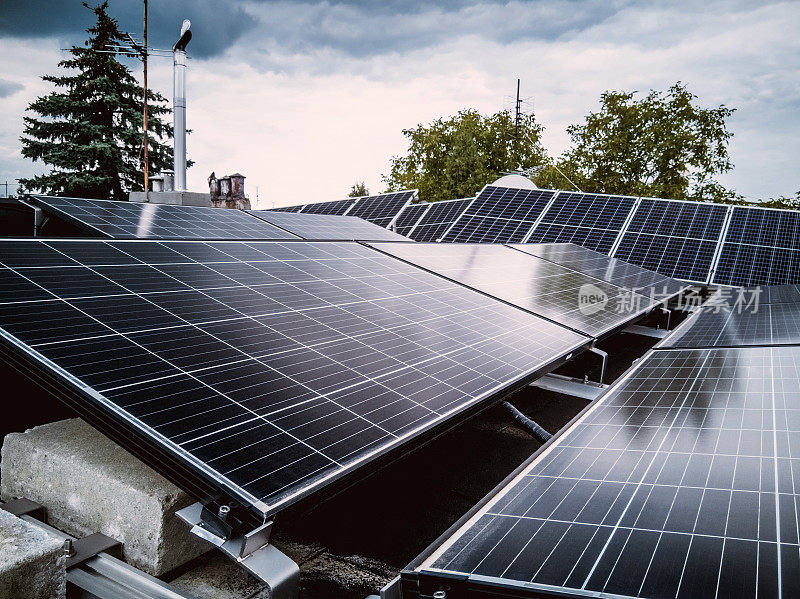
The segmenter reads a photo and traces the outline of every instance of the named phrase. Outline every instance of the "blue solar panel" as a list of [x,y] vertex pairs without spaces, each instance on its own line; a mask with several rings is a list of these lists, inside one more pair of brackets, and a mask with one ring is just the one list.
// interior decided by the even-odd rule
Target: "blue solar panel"
[[713,279],[714,283],[726,285],[774,285],[800,283],[800,212],[735,206],[732,211],[730,223],[722,245],[720,256]]
[[589,194],[560,191],[526,241],[547,243],[560,242],[571,242],[607,254],[612,248],[617,237],[636,202],[635,197]]
[[408,205],[398,216],[394,226],[394,231],[399,234],[408,237],[409,233],[413,230],[422,216],[429,208],[432,204],[422,203]]
[[337,215],[339,216],[344,215],[355,205],[355,199],[349,198],[348,199],[335,201],[313,203],[304,205],[300,211],[304,213],[318,214]]
[[406,599],[432,596],[438,589],[447,588],[447,597],[615,597],[664,598],[795,597],[800,589],[800,547],[797,522],[799,494],[794,440],[800,433],[800,413],[796,401],[800,385],[800,347],[655,351],[497,490],[402,573],[397,596]]
[[401,212],[405,207],[409,205],[416,196],[417,192],[414,190],[406,191],[394,192],[378,195],[358,198],[356,204],[348,213],[349,216],[356,216],[385,228],[389,226]]
[[419,221],[413,231],[409,233],[412,239],[421,242],[431,242],[438,241],[442,236],[456,221],[467,208],[474,198],[461,199],[441,201],[430,204],[428,209]]
[[623,260],[674,278],[705,283],[709,277],[728,209],[725,205],[653,199],[642,199],[622,237],[614,256]]
[[448,242],[500,243],[519,243],[524,239],[548,204],[556,192],[548,190],[508,188],[489,185],[482,190],[461,216],[445,234],[441,241]]

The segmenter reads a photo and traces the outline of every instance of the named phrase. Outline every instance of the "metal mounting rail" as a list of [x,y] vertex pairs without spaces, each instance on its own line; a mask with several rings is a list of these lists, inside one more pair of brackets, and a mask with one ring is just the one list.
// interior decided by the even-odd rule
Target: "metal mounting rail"
[[[83,539],[77,539],[45,523],[45,508],[39,504],[23,498],[0,504],[0,509],[6,510],[24,520],[41,528],[49,535],[64,542],[64,549],[67,554],[66,575],[68,586],[67,597],[78,599],[189,599],[187,596],[176,591],[168,584],[136,568],[109,554],[106,544],[112,541],[102,535],[91,535]],[[114,542],[116,547],[110,548],[119,550],[119,543]]]
[[198,502],[176,512],[177,516],[191,527],[191,532],[217,547],[254,576],[269,586],[271,599],[296,599],[299,592],[299,567],[293,560],[269,543],[272,526],[271,520],[253,530],[243,534],[236,534],[224,526],[228,511],[228,506],[222,506],[216,515],[205,506]]

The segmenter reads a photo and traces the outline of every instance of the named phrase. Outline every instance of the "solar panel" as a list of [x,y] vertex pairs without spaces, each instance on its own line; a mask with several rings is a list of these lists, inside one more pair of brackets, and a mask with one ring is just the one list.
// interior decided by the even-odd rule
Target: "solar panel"
[[421,217],[429,208],[432,204],[424,203],[410,204],[399,214],[395,223],[394,230],[399,234],[408,237],[410,232],[413,230]]
[[428,596],[445,585],[456,596],[683,597],[791,597],[800,590],[795,437],[800,434],[800,411],[796,402],[800,385],[800,347],[656,351],[533,458],[520,471],[402,574],[401,597]]
[[592,250],[569,243],[559,244],[517,244],[510,247],[550,261],[568,268],[613,284],[626,289],[633,289],[645,295],[664,298],[674,296],[690,286],[686,283],[673,279]]
[[409,190],[382,194],[373,196],[369,196],[358,198],[357,203],[347,215],[359,217],[385,228],[389,226],[401,212],[404,208],[410,204],[417,194],[417,190]]
[[743,289],[743,295],[752,297],[755,293],[759,295],[759,300],[760,304],[790,303],[800,303],[800,285],[792,284],[788,285],[762,286]]
[[729,307],[715,306],[704,306],[666,339],[658,347],[736,347],[762,345],[800,345],[800,303],[761,304],[740,310]]
[[336,215],[341,216],[347,214],[355,204],[356,200],[353,198],[347,198],[347,199],[335,201],[323,202],[308,204],[302,207],[301,212],[304,213],[319,214]]
[[642,199],[612,256],[674,278],[705,283],[708,279],[728,209],[725,205],[657,199]]
[[730,222],[721,249],[719,261],[713,277],[713,283],[728,285],[775,285],[791,283],[800,283],[800,213],[793,211],[743,207],[735,206],[732,210]]
[[422,217],[413,231],[409,233],[412,239],[421,242],[431,242],[438,241],[468,207],[475,198],[464,198],[466,199],[447,200],[435,202],[429,205],[429,209]]
[[408,441],[486,405],[511,387],[521,386],[590,343],[588,338],[352,242],[240,242],[46,241],[32,240],[0,241],[0,353],[7,362],[43,381],[96,425],[157,470],[200,497],[223,492],[264,518]]
[[240,210],[215,208],[83,199],[31,196],[31,201],[46,211],[76,224],[87,230],[111,238],[172,239],[298,239],[294,235],[255,218]]
[[[371,245],[391,255],[549,319],[594,337],[601,336],[623,325],[654,306],[658,301],[576,272],[534,256],[504,246],[480,244],[403,244],[375,243]],[[590,295],[598,298],[598,303],[590,305],[580,301]],[[600,303],[601,296],[607,303]]]
[[359,218],[347,216],[335,216],[319,214],[303,214],[282,212],[260,211],[248,211],[254,216],[290,232],[306,240],[367,240],[410,241],[405,237]]
[[482,190],[461,216],[443,236],[443,242],[512,243],[522,242],[554,195],[554,191],[537,189],[527,190],[488,185]]
[[608,255],[636,202],[636,197],[578,193],[560,191],[532,232],[527,242],[571,242]]
[[302,211],[305,205],[297,205],[295,206],[280,207],[269,209],[269,211],[282,212],[293,212],[293,213]]

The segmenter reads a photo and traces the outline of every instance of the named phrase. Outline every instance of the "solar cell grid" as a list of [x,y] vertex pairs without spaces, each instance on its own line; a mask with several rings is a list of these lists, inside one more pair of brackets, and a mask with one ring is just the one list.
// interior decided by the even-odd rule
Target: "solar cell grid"
[[507,188],[488,185],[480,192],[462,215],[444,235],[442,241],[449,242],[502,243],[519,243],[523,240],[553,197],[555,192],[548,190]]
[[345,473],[463,411],[477,406],[590,341],[585,337],[356,244],[343,242],[259,242],[41,241],[0,242],[0,341],[6,355],[25,356],[82,398],[83,405],[123,428],[119,440],[137,455],[149,451],[142,439],[178,464],[171,468],[149,462],[170,478],[191,477],[213,485],[262,514],[272,514]]
[[396,233],[408,237],[410,232],[414,229],[420,219],[429,208],[431,204],[423,203],[408,205],[400,214],[397,219],[394,229]]
[[603,253],[609,253],[618,235],[636,202],[635,197],[590,194],[567,192],[558,192],[554,200],[532,232],[528,241],[533,242],[572,242]]
[[395,218],[414,198],[417,192],[413,190],[409,191],[403,191],[359,198],[353,207],[347,215],[359,217],[383,227],[387,227],[393,222]]
[[736,347],[762,345],[800,345],[800,303],[778,303],[776,304],[758,304],[741,310],[716,306],[703,307],[672,334],[661,343],[658,347]]
[[438,241],[468,207],[475,198],[464,198],[466,199],[450,200],[431,203],[430,208],[422,217],[414,230],[410,234],[412,239],[421,242],[431,242]]
[[690,281],[707,282],[729,207],[722,205],[646,198],[641,200],[613,256],[671,277]]
[[[653,307],[658,301],[577,272],[540,258],[504,246],[477,244],[392,244],[372,243],[373,247],[416,265],[591,336],[603,335],[629,321]],[[580,297],[588,289],[596,295],[605,294],[607,305],[594,310],[581,303]]]
[[298,239],[295,235],[254,218],[242,211],[216,208],[139,203],[40,196],[32,196],[32,201],[44,209],[81,226],[86,229],[110,238],[171,239]]
[[800,283],[800,251],[791,250],[777,247],[768,247],[726,242],[721,245],[720,256],[713,278],[713,283],[725,285],[776,285]]
[[294,206],[281,207],[269,209],[270,211],[281,212],[300,212],[306,205],[296,205]]
[[798,347],[777,348],[656,351],[646,358],[632,373],[588,409],[583,416],[479,509],[471,518],[414,569],[429,578],[404,574],[409,589],[413,580],[427,593],[448,581],[437,576],[442,572],[459,574],[459,589],[473,588],[497,594],[512,588],[518,595],[544,596],[562,593],[581,596],[668,597],[790,597],[800,584],[797,507],[796,449],[791,441],[800,432]]
[[349,199],[334,201],[313,203],[304,205],[300,211],[303,213],[318,214],[337,215],[339,216],[347,214],[355,204],[356,200],[352,198],[347,198]]
[[250,214],[271,224],[279,227],[307,240],[375,240],[408,241],[408,239],[396,233],[359,218],[344,216],[337,216],[318,214],[302,214],[282,212],[258,211],[249,211]]
[[566,244],[521,244],[510,246],[517,250],[540,257],[577,271],[627,289],[640,290],[644,295],[656,297],[665,297],[674,295],[687,288],[687,284],[640,267],[580,246]]

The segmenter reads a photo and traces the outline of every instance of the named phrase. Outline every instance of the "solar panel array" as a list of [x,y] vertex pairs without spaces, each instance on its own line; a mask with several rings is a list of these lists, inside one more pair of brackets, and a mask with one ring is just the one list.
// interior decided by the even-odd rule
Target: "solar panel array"
[[527,242],[571,242],[606,254],[610,252],[631,211],[636,203],[637,198],[631,197],[581,193],[560,191],[530,235]]
[[[498,245],[474,244],[412,244],[374,243],[372,247],[526,310],[593,337],[598,337],[620,327],[653,307],[658,301],[526,253]],[[606,303],[596,308],[580,301],[589,293],[596,297],[605,296]]]
[[252,215],[307,240],[368,240],[409,241],[405,237],[369,222],[358,218],[346,216],[335,216],[319,214],[303,214],[283,212],[261,211],[247,211]]
[[297,205],[295,206],[280,207],[269,209],[270,211],[283,212],[300,212],[306,205]]
[[548,190],[507,188],[489,185],[484,188],[444,235],[442,241],[446,242],[503,243],[518,243],[523,241],[556,192]]
[[674,296],[690,286],[686,283],[670,278],[595,251],[569,243],[560,244],[521,244],[510,246],[517,250],[537,256],[626,289],[634,290],[648,297],[661,298],[665,299]]
[[0,351],[7,363],[48,379],[94,423],[169,478],[202,497],[217,488],[264,518],[412,438],[487,403],[510,386],[523,384],[591,342],[589,338],[353,242],[259,242],[52,241],[32,240],[0,241]]
[[410,191],[403,191],[359,198],[355,205],[347,214],[351,216],[356,216],[385,228],[392,224],[396,218],[404,208],[410,204],[417,194],[415,190]]
[[714,204],[654,199],[642,199],[620,241],[616,250],[612,255],[623,260],[670,277],[703,283],[708,281],[712,265],[728,210],[727,206]]
[[394,231],[401,235],[408,237],[410,232],[414,229],[417,223],[422,216],[429,208],[432,204],[424,203],[416,203],[408,206],[399,214],[394,225]]
[[774,345],[800,345],[800,303],[775,303],[738,308],[719,306],[704,306],[682,326],[660,344],[660,347],[732,347]]
[[464,212],[469,206],[474,198],[439,201],[429,204],[429,209],[424,213],[414,229],[408,234],[413,240],[421,242],[434,242],[439,240]]
[[86,230],[107,237],[121,239],[129,238],[150,239],[298,239],[295,235],[253,217],[242,211],[202,207],[52,197],[42,196],[31,196],[31,201],[45,210],[80,226]]
[[800,347],[760,347],[750,348],[654,351],[531,461],[460,526],[402,575],[402,598],[427,596],[446,585],[457,597],[512,594],[516,596],[713,597],[792,597],[800,593],[800,545],[798,541],[798,494],[796,438],[800,437]]
[[352,198],[343,200],[314,203],[300,206],[298,212],[314,214],[335,215],[341,216],[347,214],[355,204],[356,200]]
[[737,206],[733,207],[729,226],[721,247],[720,255],[713,279],[714,283],[728,285],[775,285],[800,283],[800,212]]

